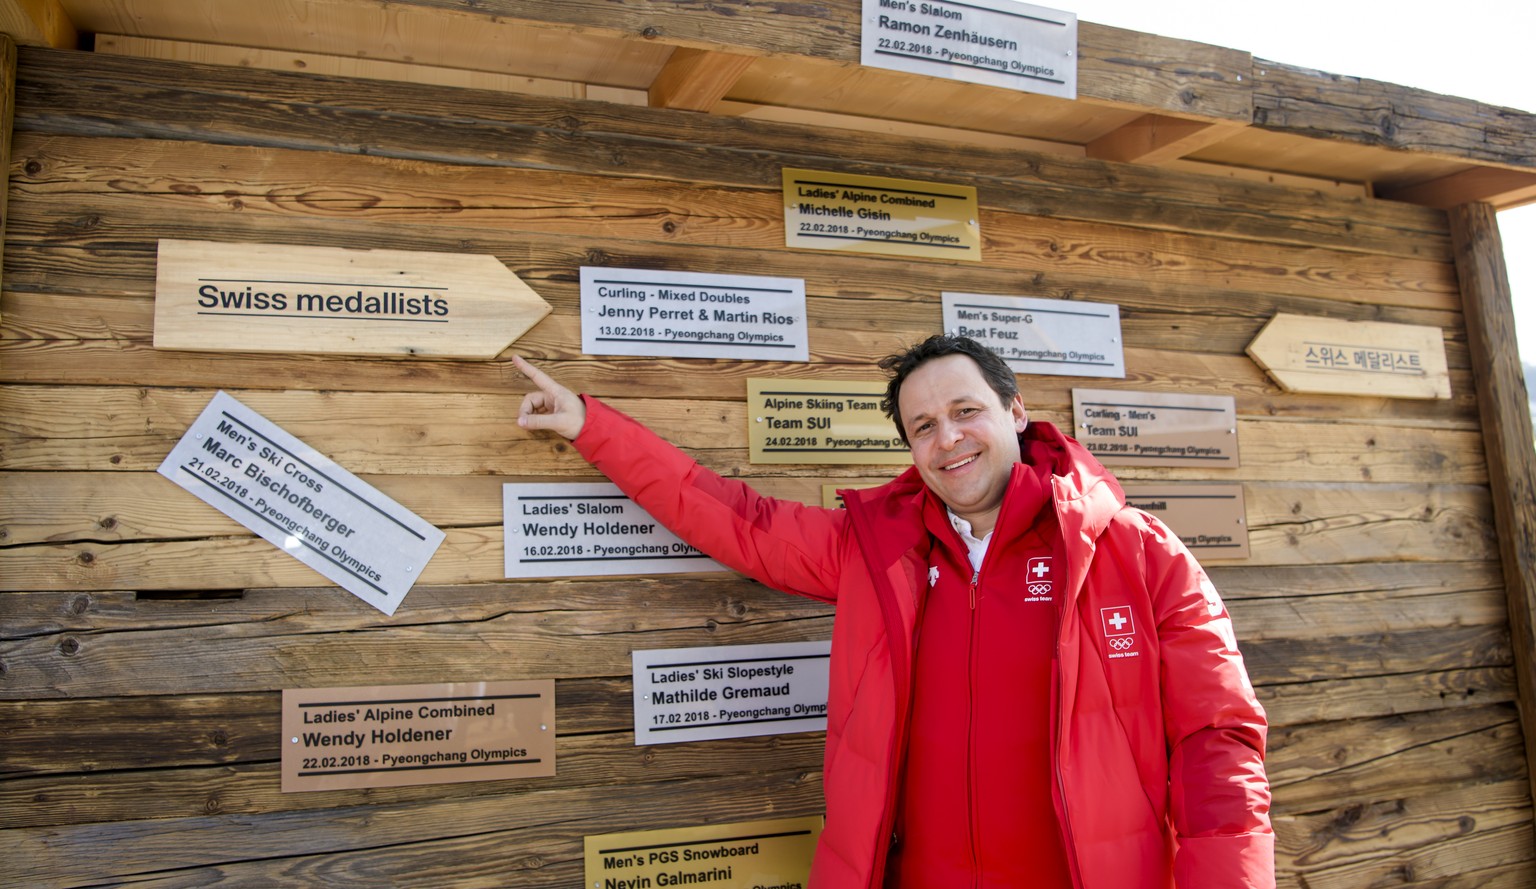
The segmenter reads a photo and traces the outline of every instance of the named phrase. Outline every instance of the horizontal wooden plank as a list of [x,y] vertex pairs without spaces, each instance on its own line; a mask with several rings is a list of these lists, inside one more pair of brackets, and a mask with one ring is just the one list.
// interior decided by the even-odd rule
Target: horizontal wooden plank
[[[1241,638],[1264,612],[1251,608],[1329,611],[1337,603],[1361,600],[1483,603],[1472,612],[1487,614],[1490,596],[1503,594],[1498,562],[1371,562],[1314,566],[1248,566],[1230,563],[1212,564],[1206,568],[1237,620]],[[269,620],[274,614],[307,614],[335,595],[333,587],[245,590],[237,587],[214,595],[192,589],[185,596],[130,590],[16,592],[0,598],[0,638],[9,639],[74,631],[179,629]],[[527,603],[527,610],[539,611],[538,602],[548,600],[578,607],[586,600],[607,603],[612,597],[611,582],[602,578],[507,582],[476,587],[474,590],[435,590],[412,601],[416,622],[452,623],[484,620],[488,612],[508,600]],[[783,614],[817,613],[823,607],[796,597],[765,595],[753,583],[742,588],[754,594],[744,598],[735,581],[724,574],[624,578],[625,593],[642,601],[671,590],[683,597],[667,606],[674,610],[727,607],[729,616],[779,620]],[[338,632],[369,629],[389,624],[372,608],[350,609],[341,613],[327,613],[319,627]],[[1254,626],[1254,639],[1264,628]],[[711,611],[703,619],[721,617]]]
[[[317,377],[335,391],[501,393],[521,378],[509,362],[513,352],[538,359],[570,387],[597,395],[742,399],[749,377],[879,380],[873,357],[896,351],[940,329],[937,311],[931,304],[920,309],[872,299],[810,301],[815,311],[848,318],[847,326],[813,317],[809,335],[812,363],[802,364],[612,357],[579,359],[580,326],[573,308],[549,316],[496,361],[477,362],[233,353],[168,353],[152,350],[148,333],[139,338],[130,306],[145,304],[114,297],[72,297],[6,293],[3,304],[10,309],[0,330],[0,378],[23,382],[114,383],[127,378],[149,386],[249,388],[310,388]],[[1139,333],[1126,350],[1127,375],[1124,381],[1095,382],[1132,389],[1177,392],[1208,390],[1233,395],[1239,414],[1310,421],[1365,421],[1386,425],[1413,423],[1468,430],[1476,428],[1475,389],[1468,369],[1452,370],[1452,399],[1428,401],[1372,396],[1286,394],[1241,351],[1264,319],[1226,320],[1180,315],[1180,320],[1128,321],[1123,329]],[[1073,389],[1085,381],[1070,377],[1031,377],[1025,386],[1029,409],[1070,413]],[[1465,349],[1451,344],[1447,357],[1465,358]],[[1209,342],[1198,342],[1209,321],[1214,329]],[[875,318],[892,318],[890,326],[875,330]],[[1230,354],[1205,353],[1210,347],[1232,347]],[[1159,325],[1171,328],[1172,344],[1164,339]],[[683,372],[709,366],[709,374]]]
[[[517,429],[514,418],[529,384],[514,370],[499,394],[225,390],[252,409],[357,474],[448,475],[487,473],[526,475],[593,474],[564,443]],[[154,388],[0,385],[0,470],[139,472],[156,469],[211,397],[212,391]],[[1327,483],[1344,482],[1412,483],[1430,476],[1447,485],[1486,484],[1486,468],[1476,434],[1462,430],[1339,423],[1304,424],[1243,419],[1237,428],[1242,466],[1228,472],[1126,467],[1119,474],[1128,479],[1154,478]],[[817,473],[890,477],[897,470],[870,468],[753,466],[743,453],[749,421],[744,387],[729,401],[642,399],[604,399],[727,475],[764,476]],[[1071,430],[1070,401],[1058,407],[1031,403],[1032,417]],[[879,372],[842,378],[879,380]],[[549,372],[563,380],[563,368],[550,364]],[[580,379],[569,381],[578,391],[588,391]]]
[[1536,169],[1536,157],[1529,148],[1536,139],[1536,116],[1524,111],[1496,107],[1470,99],[1425,93],[1395,84],[1322,72],[1285,64],[1255,60],[1254,126],[1259,129],[1408,151],[1451,159],[1469,159],[1512,168]]
[[[34,634],[21,615],[8,618],[3,694],[10,699],[262,691],[283,688],[524,679],[629,676],[632,650],[822,640],[831,636],[831,609],[817,603],[776,593],[732,574],[668,577],[663,584],[647,578],[624,579],[620,591],[611,582],[496,586],[475,597],[453,587],[418,586],[391,619],[341,589],[313,589],[296,597],[287,591],[249,592],[252,603],[272,606],[264,620],[236,619],[215,625],[193,619],[194,629],[173,627]],[[196,610],[195,601],[167,607]]]
[[[164,619],[139,630],[115,619],[102,628],[59,629],[50,596],[37,602],[43,614],[23,614],[29,595],[8,594],[19,603],[6,613],[5,697],[12,699],[260,691],[274,688],[482,680],[487,660],[501,664],[494,679],[628,676],[631,650],[822,639],[830,637],[831,609],[770,591],[732,575],[700,576],[690,592],[675,592],[686,576],[665,589],[636,578],[617,595],[607,583],[593,602],[545,605],[535,598],[539,586],[509,585],[501,596],[471,596],[450,587],[413,589],[394,618],[388,619],[340,589],[250,591],[225,623],[198,616],[199,608],[218,615],[228,600],[136,603],[119,614],[161,610],[192,613],[183,629]],[[1434,598],[1415,609],[1400,601],[1353,601],[1354,626],[1331,637],[1262,635],[1243,613],[1253,602],[1232,602],[1244,654],[1254,683],[1261,686],[1335,678],[1344,663],[1353,677],[1509,667],[1508,627],[1491,614],[1437,616]],[[1414,624],[1386,629],[1393,617],[1406,615]]]
[[1340,800],[1373,801],[1411,796],[1460,784],[1494,783],[1525,778],[1518,715],[1512,705],[1503,704],[1482,708],[1435,711],[1307,726],[1281,727],[1270,731],[1266,767],[1276,798],[1275,814],[1283,817],[1316,812],[1336,806]]
[[1227,604],[1242,639],[1251,642],[1277,640],[1324,640],[1337,637],[1364,636],[1446,626],[1497,626],[1507,621],[1503,597],[1496,588],[1477,591],[1405,592],[1392,590],[1299,597],[1234,600]]
[[1477,595],[1503,588],[1500,565],[1495,561],[1471,562],[1416,563],[1393,560],[1377,563],[1331,564],[1249,567],[1233,564],[1210,565],[1206,569],[1226,601],[1286,597],[1324,597],[1336,594],[1387,591],[1406,594],[1460,592]]
[[[263,815],[350,806],[360,801],[356,790],[282,794],[279,787],[277,702],[273,701],[264,727],[272,749],[263,762],[216,767],[171,767],[163,761],[144,763],[132,769],[95,774],[35,774],[0,780],[0,837],[7,829],[219,815]],[[622,798],[628,785],[715,778],[728,780],[765,772],[800,772],[819,775],[824,751],[824,732],[806,732],[720,741],[638,746],[627,728],[602,734],[564,735],[555,743],[556,775],[544,778],[371,788],[365,793],[369,805],[388,806],[421,801],[509,795],[567,788],[603,788],[609,798]],[[123,743],[137,743],[142,736],[128,735]],[[559,719],[563,719],[567,706],[561,699]]]
[[[239,857],[279,874],[289,868],[350,872],[351,878],[330,876],[348,883],[369,883],[380,874],[412,873],[412,878],[427,881],[456,874],[466,861],[441,860],[432,854],[421,869],[393,869],[439,839],[451,823],[456,845],[468,838],[495,844],[495,860],[482,849],[475,861],[523,861],[497,873],[505,881],[514,867],[532,867],[543,886],[552,877],[542,863],[550,859],[567,863],[554,877],[579,874],[581,836],[658,827],[654,812],[664,812],[671,826],[821,814],[821,784],[814,772],[796,770],[690,780],[684,793],[673,780],[625,786],[620,793],[609,787],[581,787],[429,800],[388,806],[367,805],[360,800],[349,806],[258,815],[215,815],[19,829],[1,832],[0,884],[36,886],[66,886],[159,875],[174,879],[186,878],[171,872],[196,867],[226,868],[230,849],[240,849]],[[324,866],[316,857],[350,852],[367,853],[347,858],[351,865]],[[379,860],[380,849],[391,849],[389,861]],[[499,885],[534,885],[508,881]]]
[[[167,497],[166,479],[156,473],[0,473],[0,542],[9,545],[77,540],[118,541],[200,537],[249,536],[245,527],[191,497]],[[563,479],[522,476],[395,476],[367,475],[362,479],[439,527],[476,527],[503,522],[502,487],[505,483],[559,482]],[[822,489],[826,484],[861,486],[887,481],[893,473],[882,476],[848,476],[833,478],[764,476],[753,480],[754,487],[771,496],[819,505],[823,502]],[[602,481],[602,477],[593,473],[582,481]]]
[[[1255,290],[1161,283],[1156,275],[1135,279],[1102,279],[1075,272],[1033,276],[1022,283],[1015,273],[982,267],[940,273],[931,265],[906,261],[899,270],[883,259],[829,256],[807,268],[802,257],[764,252],[747,256],[720,248],[676,247],[654,252],[613,241],[607,245],[632,251],[635,265],[649,268],[730,269],[730,274],[761,274],[800,279],[806,286],[811,363],[877,354],[874,341],[903,343],[935,331],[943,320],[934,296],[946,291],[1071,300],[1089,294],[1093,303],[1119,306],[1122,341],[1129,348],[1241,355],[1267,321],[1277,313],[1437,327],[1441,332],[1448,366],[1462,371],[1470,366],[1460,312],[1355,304]],[[106,342],[142,349],[152,345],[154,314],[148,296],[155,291],[154,240],[146,239],[138,256],[73,254],[13,231],[10,251],[26,273],[24,281],[12,276],[12,288],[45,287],[51,292],[21,291],[3,295],[20,316],[7,319],[4,338],[17,359],[26,360],[28,347],[53,349]],[[518,341],[516,348],[535,348],[548,355],[575,357],[580,339],[579,298],[576,271],[590,260],[595,242],[578,251],[532,235],[510,236],[492,247],[521,265],[519,275],[555,307],[555,314]],[[156,376],[171,371],[164,362],[133,367]],[[269,237],[286,243],[307,236],[306,228]],[[177,230],[195,229],[198,214],[187,214],[174,225]],[[166,230],[158,221],[145,220],[135,231]],[[71,270],[59,267],[71,255],[81,256],[81,265]],[[89,241],[96,245],[114,234],[97,230]],[[391,359],[430,368],[425,361],[400,357]],[[605,262],[618,264],[620,256],[604,252]],[[136,287],[143,299],[124,298]],[[425,242],[416,239],[408,249],[420,250]],[[202,230],[203,237],[219,237],[219,231]],[[97,361],[114,360],[103,350]],[[461,243],[449,252],[463,253]]]
[[[1404,485],[1319,486],[1308,487],[1249,483],[1244,491],[1251,552],[1246,565],[1280,565],[1402,561],[1488,560],[1496,550],[1493,523],[1487,489]],[[319,582],[319,574],[258,538],[249,536],[148,542],[43,544],[0,549],[0,590],[182,590],[306,586]],[[448,528],[446,540],[423,572],[420,584],[480,583],[503,578],[502,527],[498,525]]]
[[[1272,727],[1391,715],[1446,708],[1472,707],[1514,701],[1516,688],[1514,670],[1510,667],[1476,667],[1423,673],[1410,673],[1361,677],[1323,678],[1309,682],[1262,685],[1256,689]],[[1239,645],[1245,650],[1251,647],[1240,634]]]
[[[174,215],[199,209],[270,218],[270,225],[306,218],[454,227],[758,249],[784,249],[782,187],[725,187],[598,174],[440,164],[426,169],[418,162],[279,149],[158,141],[19,136],[13,150],[23,174],[12,178],[13,214],[31,213],[28,202],[51,196],[77,201],[91,197],[111,215],[123,213]],[[1153,273],[1166,285],[1212,283],[1300,296],[1341,298],[1361,303],[1448,310],[1459,306],[1453,266],[1443,260],[1346,252],[1321,245],[1303,247],[1048,217],[1017,207],[995,209],[983,199],[980,222],[983,257],[990,267],[1024,273],[1072,271],[1110,279],[1137,279]]]
[[[259,71],[29,50],[23,52],[18,85],[17,131],[121,136],[136,139],[178,139],[358,153],[430,160],[557,169],[621,170],[631,175],[672,176],[685,156],[690,179],[740,185],[775,186],[779,165],[820,168],[922,179],[985,178],[990,194],[1006,195],[1012,182],[1024,187],[1003,200],[1013,209],[1056,218],[1101,220],[1333,247],[1348,246],[1412,257],[1444,258],[1450,254],[1443,213],[1405,204],[1332,198],[1317,192],[1144,167],[927,140],[569,100]],[[762,164],[764,151],[782,156],[780,164]]]
[[[1252,681],[1260,687],[1335,678],[1344,670],[1355,676],[1388,676],[1488,668],[1503,669],[1513,662],[1506,624],[1490,626],[1456,626],[1349,636],[1340,635],[1332,639],[1246,639],[1239,630],[1239,645]],[[1289,723],[1294,717],[1282,713],[1280,720]]]
[[[1483,784],[1452,786],[1444,790],[1378,801],[1350,801],[1328,811],[1275,820],[1277,868],[1303,876],[1308,886],[1351,887],[1378,884],[1389,876],[1383,867],[1396,868],[1390,876],[1404,881],[1444,874],[1473,872],[1512,860],[1529,866],[1536,857],[1529,831],[1531,808],[1529,786],[1517,780]],[[1505,853],[1489,855],[1489,842],[1505,848]],[[1526,827],[1523,846],[1511,835]]]
[[[50,471],[0,471],[0,541],[7,545],[84,540],[114,541],[241,533],[235,522],[209,521],[208,510],[192,498],[165,498],[165,479],[150,471],[180,436],[166,438],[159,451],[146,448],[144,465],[119,452],[110,454],[125,471],[105,473],[73,471],[71,463],[100,465],[102,458],[87,444],[83,454],[56,448],[42,467],[6,438],[6,465]],[[1238,425],[1243,466],[1222,472],[1166,467],[1116,467],[1117,475],[1128,483],[1147,480],[1309,483],[1346,482],[1411,483],[1433,472],[1443,484],[1486,484],[1480,443],[1474,433],[1407,426],[1389,431],[1380,427],[1333,424],[1308,426],[1303,437],[1293,424],[1242,420]],[[363,479],[440,526],[483,524],[498,521],[501,476],[383,475],[364,472]],[[892,477],[899,469],[864,468],[862,477],[831,471],[818,483],[815,466],[800,467],[798,477],[776,476],[785,468],[739,462],[739,445],[727,453],[700,450],[699,458],[726,475],[749,478],[764,493],[819,505],[822,484],[863,484]],[[392,454],[388,440],[361,425],[362,412],[394,416],[423,398],[355,395],[320,399],[333,406],[332,420],[338,425],[355,422],[353,436],[376,442],[370,470],[412,459],[409,453]],[[545,473],[596,474],[568,464],[565,453],[529,450],[516,477],[518,481]],[[115,424],[104,418],[93,425],[96,442],[113,451],[121,431],[138,425],[130,415],[121,415]],[[443,459],[427,469],[470,472],[476,469]],[[739,405],[719,408],[744,428],[747,421]],[[1036,410],[1036,421],[1067,422],[1055,412]],[[346,429],[341,426],[327,442],[311,442],[324,453]],[[297,399],[285,396],[281,410],[289,411]],[[473,431],[464,429],[467,452]],[[18,411],[25,418],[38,411]]]

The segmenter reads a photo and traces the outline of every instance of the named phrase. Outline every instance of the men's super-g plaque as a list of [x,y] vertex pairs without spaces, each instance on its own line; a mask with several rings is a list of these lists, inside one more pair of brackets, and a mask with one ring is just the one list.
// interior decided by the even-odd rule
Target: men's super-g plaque
[[392,615],[444,538],[446,534],[222,391],[218,392],[158,468],[160,474],[386,614]]
[[1070,300],[1056,300],[944,291],[942,299],[944,329],[951,334],[972,338],[1004,359],[1016,373],[1110,377],[1125,377],[1119,305]]
[[551,776],[555,774],[555,692],[553,679],[366,687],[284,689],[282,701],[281,791],[290,792],[397,786]]
[[885,390],[885,383],[864,381],[844,382],[749,378],[748,385],[750,460],[755,464],[813,463],[818,464],[910,464],[910,451],[896,433],[891,420],[885,417],[879,406]]

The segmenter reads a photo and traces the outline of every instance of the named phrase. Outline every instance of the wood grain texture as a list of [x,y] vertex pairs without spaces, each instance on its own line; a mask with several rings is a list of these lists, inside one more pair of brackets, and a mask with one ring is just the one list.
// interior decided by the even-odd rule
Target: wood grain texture
[[1507,603],[1519,688],[1519,703],[1525,730],[1527,765],[1536,776],[1536,456],[1529,401],[1515,333],[1511,293],[1495,213],[1488,204],[1466,204],[1452,210],[1451,219],[1470,342],[1476,344],[1474,367],[1492,490],[1496,491],[1494,509],[1507,592]]
[[[747,379],[878,380],[872,360],[939,329],[942,290],[1114,303],[1121,306],[1126,378],[1020,377],[1033,420],[1069,424],[1075,386],[1233,395],[1242,465],[1234,470],[1124,469],[1125,480],[1241,482],[1253,557],[1206,566],[1229,608],[1256,691],[1269,712],[1281,886],[1523,887],[1535,873],[1520,633],[1510,620],[1495,453],[1487,446],[1483,350],[1444,212],[1322,190],[946,141],[553,97],[22,49],[17,67],[17,123],[0,310],[0,873],[5,885],[294,886],[415,882],[461,886],[575,885],[583,835],[820,812],[820,733],[645,747],[633,745],[631,655],[637,649],[822,640],[832,634],[833,610],[731,574],[517,580],[503,578],[502,483],[598,480],[567,443],[522,432],[510,421],[527,386],[505,354],[483,361],[154,350],[155,243],[162,238],[490,254],[554,307],[515,347],[568,384],[633,413],[708,467],[781,497],[819,503],[824,483],[876,484],[897,467],[753,466],[747,453]],[[154,469],[218,389],[224,389],[436,525],[449,537],[394,616],[388,618],[160,477]],[[493,679],[554,679],[560,703],[554,778],[287,795],[276,786],[282,689]],[[581,353],[578,275],[582,265],[800,277],[806,282],[811,360],[803,364],[594,356]],[[982,197],[983,262],[966,264],[784,249],[779,189],[782,166],[976,184]],[[1435,327],[1444,337],[1453,397],[1444,401],[1284,393],[1242,351],[1275,313]],[[685,46],[755,57],[741,83],[777,73],[767,49],[787,33],[735,34],[765,14],[758,4],[463,3],[405,0],[401,22],[442,13],[461,25],[512,16],[601,45]],[[1124,53],[1083,62],[1108,116],[1159,101],[1183,118],[1242,116],[1241,55],[1087,28],[1085,45]],[[811,58],[847,35],[820,30],[796,53]],[[848,17],[857,4],[835,0],[827,21]]]

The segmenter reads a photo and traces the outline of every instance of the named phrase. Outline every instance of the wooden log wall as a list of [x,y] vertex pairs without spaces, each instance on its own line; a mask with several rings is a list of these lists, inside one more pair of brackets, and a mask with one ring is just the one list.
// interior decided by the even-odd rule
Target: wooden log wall
[[[501,484],[597,478],[566,444],[521,433],[512,420],[526,385],[509,362],[155,351],[152,344],[156,244],[161,237],[494,254],[555,307],[515,348],[573,387],[611,400],[716,469],[781,496],[819,502],[821,484],[888,478],[890,467],[761,466],[748,462],[745,397],[748,377],[877,380],[873,359],[941,328],[942,289],[1118,303],[1124,324],[1126,380],[1021,377],[1034,417],[1070,425],[1073,386],[1234,395],[1242,461],[1239,470],[1126,469],[1123,480],[1220,480],[1244,485],[1252,553],[1244,562],[1210,562],[1273,724],[1269,751],[1282,887],[1528,887],[1536,880],[1531,791],[1477,398],[1447,218],[1440,210],[1151,168],[574,100],[22,49],[17,63],[0,357],[0,884],[578,886],[586,834],[820,813],[821,734],[637,747],[631,730],[631,650],[828,639],[832,612],[729,574],[512,582],[502,576]],[[218,388],[230,393],[447,532],[447,540],[393,617],[386,617],[155,474],[159,463]],[[278,792],[279,693],[291,688],[553,678],[559,703],[555,778],[290,794]],[[586,356],[580,351],[578,269],[585,264],[804,278],[811,326],[809,364]],[[976,185],[984,261],[969,264],[785,249],[779,171],[786,166]],[[1430,401],[1282,393],[1243,351],[1275,312],[1436,326],[1444,332],[1454,397]]]

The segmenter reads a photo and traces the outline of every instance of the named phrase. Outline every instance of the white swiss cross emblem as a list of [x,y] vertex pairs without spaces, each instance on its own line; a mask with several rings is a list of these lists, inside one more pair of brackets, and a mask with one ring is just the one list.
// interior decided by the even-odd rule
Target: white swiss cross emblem
[[1110,658],[1131,656],[1127,654],[1135,645],[1135,629],[1131,609],[1127,606],[1100,608],[1103,631],[1111,650],[1120,654],[1111,654]]
[[1036,557],[1028,559],[1026,571],[1027,581],[1027,589],[1030,601],[1049,600],[1053,591],[1051,557]]

